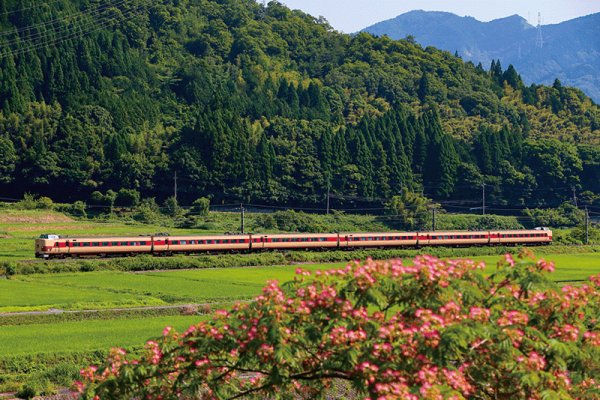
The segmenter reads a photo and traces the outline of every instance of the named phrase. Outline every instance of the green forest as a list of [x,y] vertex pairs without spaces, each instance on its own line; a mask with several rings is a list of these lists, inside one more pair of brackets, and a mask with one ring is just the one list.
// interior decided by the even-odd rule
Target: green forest
[[600,192],[600,108],[578,89],[565,87],[557,79],[552,86],[525,85],[516,70],[497,61],[488,66],[475,65],[447,52],[419,46],[411,36],[398,41],[363,33],[352,35],[337,33],[325,20],[292,10],[275,1],[262,5],[253,0],[56,0],[40,3],[34,0],[0,0],[0,194],[19,198],[28,192],[62,201],[93,201],[92,193],[124,190],[161,202],[173,193],[174,174],[178,176],[178,202],[188,205],[201,196],[210,198],[212,203],[237,202],[293,206],[322,205],[329,191],[339,204],[381,203],[406,190],[421,192],[437,201],[478,199],[485,183],[490,204],[536,207],[555,206],[571,196],[574,189],[593,198]]

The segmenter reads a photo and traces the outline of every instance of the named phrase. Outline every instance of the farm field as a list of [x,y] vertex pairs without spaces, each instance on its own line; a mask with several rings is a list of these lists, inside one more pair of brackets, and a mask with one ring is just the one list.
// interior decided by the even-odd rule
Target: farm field
[[[63,214],[39,210],[2,210],[0,214],[0,261],[19,265],[23,268],[9,279],[0,279],[0,313],[58,310],[106,310],[107,315],[101,317],[85,314],[54,314],[0,317],[2,340],[0,344],[0,391],[18,389],[23,383],[36,382],[34,386],[66,385],[77,377],[77,371],[100,353],[118,345],[132,350],[139,349],[148,338],[158,337],[165,326],[170,325],[181,331],[207,317],[202,315],[182,316],[175,309],[159,315],[150,309],[144,309],[131,318],[113,314],[112,309],[197,304],[211,304],[210,310],[235,301],[248,300],[258,295],[268,280],[288,281],[293,279],[297,267],[313,271],[343,267],[347,262],[314,263],[318,260],[336,260],[370,256],[381,259],[401,255],[407,264],[419,252],[428,252],[428,248],[420,250],[341,252],[300,252],[235,256],[222,255],[198,257],[149,258],[73,261],[75,269],[59,269],[68,264],[60,261],[47,263],[28,263],[33,255],[33,240],[42,233],[59,233],[63,235],[133,235],[166,232],[173,234],[199,234],[221,233],[230,228],[235,229],[236,215],[213,213],[199,229],[176,229],[163,226],[121,222],[103,222],[74,219]],[[552,246],[535,250],[538,257],[556,261],[556,271],[552,276],[557,282],[580,281],[600,272],[600,253],[593,247]],[[484,255],[504,251],[500,248],[444,249],[430,249],[433,254],[453,255],[486,261],[490,273],[499,259],[500,255]],[[128,263],[149,265],[153,268],[199,268],[195,269],[137,272],[125,272]],[[63,379],[47,378],[57,361],[64,363],[74,366],[62,375]],[[295,264],[283,266],[236,267],[240,265],[274,264]],[[368,226],[369,220],[365,216],[360,223]],[[207,268],[207,266],[227,266],[227,268]],[[61,272],[57,271],[90,271],[86,272]]]
[[189,326],[199,322],[204,317],[196,316],[163,316],[146,318],[107,320],[66,322],[36,325],[38,329],[34,329],[29,325],[2,326],[2,339],[0,343],[0,357],[49,353],[78,352],[96,350],[106,350],[112,347],[138,347],[143,345],[148,338],[159,336],[165,326],[172,326],[179,331],[186,330]]
[[[313,271],[342,267],[347,263],[327,263],[284,266],[205,269],[174,271],[157,271],[141,273],[110,271],[29,275],[17,275],[8,280],[0,280],[0,310],[46,310],[50,308],[69,309],[109,309],[115,307],[136,307],[142,305],[157,305],[219,302],[218,306],[227,301],[250,299],[259,294],[266,281],[274,279],[284,282],[293,278],[297,267]],[[192,316],[169,315],[156,316],[149,313],[133,318],[123,318],[100,320],[61,321],[57,322],[48,315],[38,316],[35,322],[6,323],[1,327],[3,340],[0,344],[0,391],[13,390],[26,382],[42,382],[35,385],[64,385],[77,377],[76,372],[88,362],[78,358],[82,353],[87,361],[98,351],[105,351],[116,346],[132,349],[139,349],[147,339],[159,336],[165,326],[170,325],[181,331],[207,317],[198,315]],[[547,259],[556,261],[557,271],[554,275],[555,280],[581,280],[600,271],[600,256],[592,254],[570,254],[546,255]],[[71,369],[66,378],[58,379],[39,378],[51,374],[56,359],[71,358],[81,365]],[[10,369],[24,362],[33,363],[32,372],[16,373]],[[490,273],[499,259],[498,256],[473,257],[487,262]]]
[[[111,271],[31,275],[17,275],[8,280],[0,280],[0,312],[29,311],[42,311],[50,309],[76,310],[87,309],[103,309],[121,307],[154,306],[232,301],[249,299],[259,294],[267,280],[276,280],[283,282],[293,279],[297,266],[309,270],[339,268],[347,263],[327,263],[325,264],[303,264],[296,266],[279,266],[209,269],[138,273]],[[556,271],[552,276],[555,281],[580,281],[600,272],[600,254],[544,254],[540,253],[538,257],[556,262]],[[498,256],[472,257],[477,260],[485,261],[489,272],[493,271],[498,260]]]

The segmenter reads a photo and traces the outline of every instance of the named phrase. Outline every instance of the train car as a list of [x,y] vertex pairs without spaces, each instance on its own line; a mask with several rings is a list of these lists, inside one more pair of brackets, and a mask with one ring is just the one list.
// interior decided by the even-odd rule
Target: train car
[[494,236],[493,242],[496,243],[506,245],[518,245],[522,244],[527,245],[546,245],[552,243],[552,231],[546,228],[547,229],[523,230],[500,231],[492,232]]
[[319,233],[315,234],[309,233],[301,234],[258,234],[252,235],[252,251],[261,250],[294,249],[314,249],[339,248],[339,235],[336,233]]
[[209,236],[200,235],[196,236],[153,236],[154,244],[153,253],[157,255],[166,255],[178,253],[183,254],[210,252],[243,251],[250,250],[250,235],[221,235]]
[[36,258],[60,258],[86,256],[104,256],[131,255],[148,253],[152,253],[152,236],[112,237],[79,237],[75,238],[63,237],[48,234],[42,235],[36,241]]
[[488,245],[490,242],[490,232],[486,231],[472,231],[468,232],[464,231],[438,231],[434,232],[424,232],[419,234],[419,246],[475,246]]
[[86,256],[121,256],[143,254],[163,255],[217,252],[232,252],[273,250],[328,249],[385,248],[437,246],[547,245],[552,243],[552,231],[546,228],[537,228],[533,230],[487,231],[387,232],[383,233],[340,233],[270,234],[210,235],[184,236],[169,236],[165,235],[116,237],[62,237],[50,234],[41,235],[35,242],[35,257],[40,258],[60,258]]
[[417,246],[418,244],[418,232],[398,232],[392,233],[388,232],[386,233],[346,233],[340,234],[340,247],[349,249],[358,248],[392,247]]

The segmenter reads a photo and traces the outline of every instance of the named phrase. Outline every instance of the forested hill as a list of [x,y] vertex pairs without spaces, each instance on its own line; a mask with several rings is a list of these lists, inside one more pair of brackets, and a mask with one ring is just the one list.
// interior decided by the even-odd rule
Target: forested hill
[[424,49],[412,41],[375,38],[365,33],[352,36],[337,33],[325,22],[271,1],[266,8],[252,0],[111,0],[75,1],[0,0],[0,194],[11,197],[27,192],[46,195],[58,200],[88,200],[93,191],[131,189],[161,202],[172,193],[174,172],[178,172],[179,202],[187,204],[199,196],[212,196],[215,202],[236,201],[290,205],[322,204],[328,187],[338,200],[387,199],[405,189],[421,190],[437,199],[478,197],[481,183],[488,183],[490,201],[514,204],[541,204],[559,201],[571,194],[571,187],[600,193],[600,150],[594,146],[600,136],[600,110],[585,95],[556,81],[552,87],[538,86],[524,87],[515,68],[494,63],[490,71],[433,48]]
[[471,17],[460,17],[452,13],[424,11],[419,10],[409,12],[365,28],[366,32],[398,39],[411,35],[424,46],[431,46],[457,53],[466,60],[489,65],[493,59],[499,59],[504,63],[513,63],[526,82],[551,84],[559,76],[563,84],[580,88],[598,103],[600,98],[600,13],[593,14],[552,25],[542,25],[541,30],[541,38],[537,29],[520,16],[515,15],[486,22],[481,22]]

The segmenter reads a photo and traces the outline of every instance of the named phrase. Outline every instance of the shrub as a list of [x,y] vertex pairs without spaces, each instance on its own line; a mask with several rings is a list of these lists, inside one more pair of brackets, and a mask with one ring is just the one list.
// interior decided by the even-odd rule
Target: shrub
[[192,209],[191,209],[193,213],[199,216],[208,216],[209,212],[210,205],[210,201],[208,198],[202,197],[197,199],[192,203]]
[[161,220],[160,209],[153,198],[145,199],[136,207],[133,216],[133,218],[138,221],[148,223],[154,223]]
[[564,202],[559,208],[551,209],[529,209],[525,210],[525,215],[532,219],[532,225],[537,226],[566,227],[572,227],[581,223],[584,219],[584,211],[580,210],[572,204],[568,202]]
[[118,191],[115,197],[114,204],[118,206],[129,207],[133,207],[137,206],[140,202],[140,193],[134,189],[127,189],[123,188]]
[[87,216],[86,207],[87,209],[86,203],[82,201],[77,201],[71,205],[68,212],[74,216],[79,217],[86,218]]
[[54,209],[54,204],[53,200],[48,197],[40,197],[40,198],[36,200],[36,208],[39,209],[51,210]]
[[299,269],[295,280],[282,286],[271,281],[253,303],[239,304],[229,311],[217,311],[211,321],[199,323],[180,335],[167,326],[161,338],[147,342],[145,355],[135,361],[121,349],[114,349],[105,364],[82,371],[83,381],[76,384],[84,399],[161,398],[311,398],[322,397],[324,389],[345,381],[357,396],[382,399],[457,398],[497,399],[522,398],[596,399],[600,390],[600,275],[592,278],[589,284],[559,288],[546,276],[555,267],[524,252],[517,262],[508,254],[498,264],[497,270],[489,277],[482,274],[483,265],[467,260],[442,261],[430,256],[417,257],[412,266],[404,266],[400,261],[355,263],[337,270],[313,274]]
[[30,193],[25,193],[23,197],[23,199],[16,203],[16,208],[19,209],[29,210],[36,209],[37,205],[36,200],[34,195]]
[[183,315],[189,316],[196,315],[199,313],[199,308],[197,305],[189,304],[191,305],[183,305],[180,312],[182,316]]
[[184,212],[184,211],[179,205],[177,199],[173,196],[167,198],[163,204],[163,208],[164,214],[171,217],[172,218],[178,218],[182,216]]
[[36,390],[31,386],[29,385],[24,385],[16,394],[17,397],[21,399],[30,399],[34,398],[37,394]]

